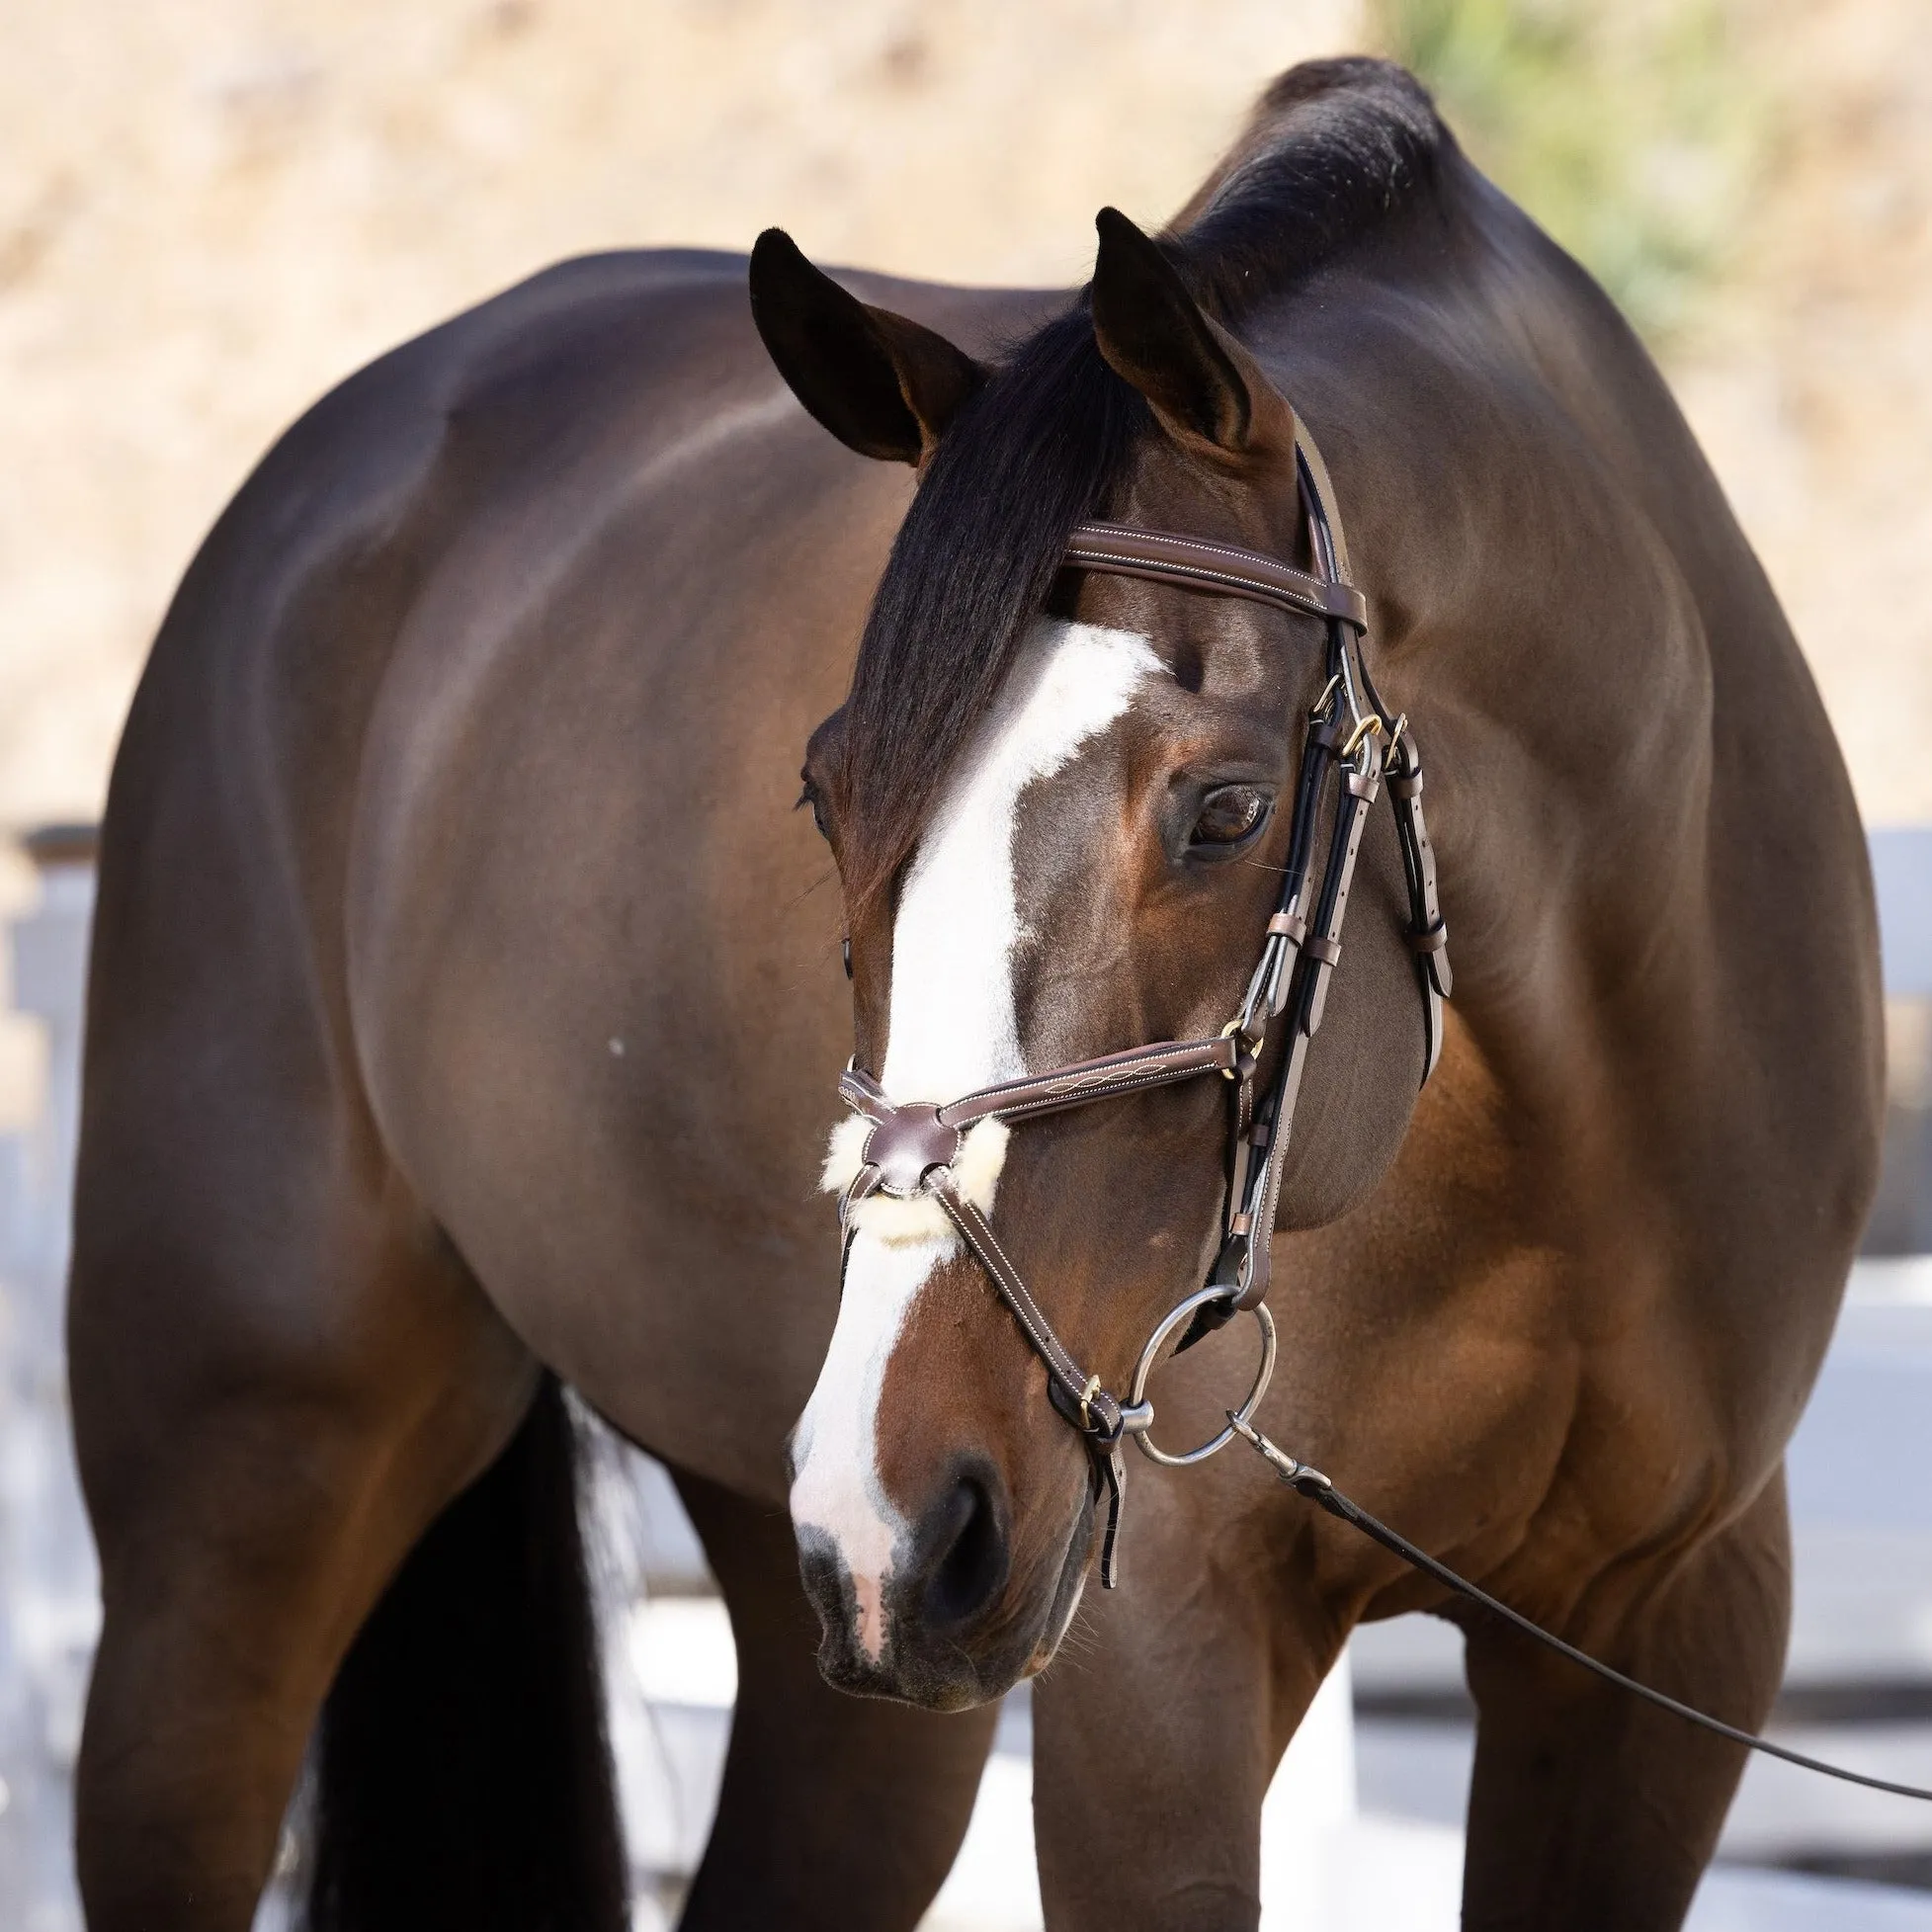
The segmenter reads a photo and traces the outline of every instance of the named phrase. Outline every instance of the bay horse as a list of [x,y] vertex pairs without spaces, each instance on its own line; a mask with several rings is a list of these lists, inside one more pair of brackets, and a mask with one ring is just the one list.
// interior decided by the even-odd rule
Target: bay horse
[[[1001,1691],[1033,1674],[1040,1878],[1050,1925],[1253,1926],[1260,1802],[1279,1754],[1355,1623],[1453,1604],[1381,1551],[1287,1498],[1252,1457],[1133,1470],[1119,1589],[1099,1590],[1095,1461],[971,1249],[918,1185],[851,1205],[844,1259],[817,1171],[837,1080],[899,1111],[1150,1042],[1218,1037],[1271,927],[1329,630],[1315,614],[1066,562],[1070,536],[1097,518],[1323,574],[1302,449],[1321,453],[1367,623],[1359,668],[1425,751],[1455,996],[1431,1038],[1395,817],[1363,812],[1351,919],[1278,1165],[1272,1299],[1282,1364],[1259,1419],[1427,1548],[1607,1660],[1745,1726],[1762,1722],[1780,1680],[1791,1577],[1781,1456],[1824,1347],[1874,1180],[1882,1069],[1874,907],[1850,787],[1779,606],[1659,377],[1591,280],[1472,169],[1407,75],[1355,59],[1293,69],[1160,240],[1105,214],[1092,285],[1074,297],[823,275],[777,234],[753,254],[626,253],[563,264],[380,360],[316,406],[265,458],[189,569],[134,699],[105,817],[69,1326],[76,1430],[106,1597],[78,1778],[78,1868],[93,1932],[241,1932],[313,1733],[317,1928],[616,1928],[625,1918],[562,1386],[672,1465],[730,1607],[741,1676],[721,1804],[685,1925],[913,1926],[960,1842]],[[1464,1892],[1469,1927],[1678,1926],[1739,1776],[1740,1754],[1470,1620],[1467,1666],[1479,1715]],[[1100,1389],[1213,1262],[1229,1186],[1228,1084],[1208,1076],[1024,1122],[947,1167]],[[1155,1373],[1163,1432],[1226,1408],[1250,1376],[1252,1330],[1238,1321]],[[838,1129],[824,1179],[848,1187],[871,1155]],[[1078,1613],[1084,1657],[1049,1670]]]

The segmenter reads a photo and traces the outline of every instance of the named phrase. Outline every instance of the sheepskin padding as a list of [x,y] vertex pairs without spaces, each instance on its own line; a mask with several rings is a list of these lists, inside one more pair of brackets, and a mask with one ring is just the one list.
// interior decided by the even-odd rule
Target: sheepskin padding
[[819,1185],[825,1192],[842,1193],[864,1166],[864,1150],[874,1125],[867,1117],[855,1113],[844,1118],[832,1130]]
[[[855,1207],[851,1225],[888,1245],[955,1241],[956,1231],[943,1207],[930,1195],[903,1200],[876,1193]],[[991,1215],[1010,1136],[1006,1124],[986,1118],[967,1130],[953,1170],[959,1194],[985,1215]],[[831,1134],[820,1183],[827,1192],[842,1193],[864,1167],[864,1149],[874,1123],[855,1114],[840,1122]]]

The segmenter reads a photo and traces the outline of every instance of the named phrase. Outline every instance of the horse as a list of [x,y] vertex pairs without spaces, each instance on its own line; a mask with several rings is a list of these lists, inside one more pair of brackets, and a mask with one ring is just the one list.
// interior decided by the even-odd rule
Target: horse
[[[958,1848],[1002,1691],[1033,1677],[1039,1872],[1048,1924],[1254,1925],[1260,1802],[1287,1739],[1357,1623],[1418,1610],[1461,1620],[1478,1722],[1463,1897],[1466,1926],[1676,1927],[1715,1845],[1742,1754],[1542,1654],[1283,1490],[1240,1449],[1194,1467],[1135,1462],[1122,1511],[1113,1449],[1157,1406],[1168,1454],[1250,1384],[1254,1263],[1268,1253],[1280,1367],[1256,1418],[1427,1549],[1609,1662],[1749,1727],[1780,1683],[1791,1581],[1782,1455],[1826,1343],[1874,1181],[1882,1083],[1875,915],[1857,814],[1833,736],[1775,597],[1648,356],[1592,280],[1473,168],[1407,74],[1353,58],[1293,68],[1160,237],[1109,211],[1083,292],[960,290],[817,268],[777,233],[751,255],[639,251],[566,262],[381,359],[316,405],[262,461],[186,573],[137,691],[111,782],[94,942],[70,1316],[74,1421],[105,1595],[77,1781],[79,1876],[93,1932],[241,1932],[307,1753],[317,1818],[309,1916],[319,1930],[621,1925],[625,1877],[602,1738],[565,1390],[671,1465],[729,1606],[741,1676],[721,1798],[684,1924],[912,1927]],[[945,1129],[943,1102],[1162,1042],[1199,1043],[1197,1078],[1109,1086],[1109,1103]],[[1296,826],[1354,879],[1346,954],[1281,903]],[[1316,587],[1300,606],[1117,566],[1134,533],[1183,552]],[[1290,982],[1299,1091],[1269,1149],[1234,1095],[1281,1091],[1283,1028],[1251,1017],[1263,941]],[[1454,966],[1414,917],[1413,828],[1373,795],[1421,778]],[[1360,716],[1326,762],[1360,783],[1296,809],[1341,678]],[[1245,1163],[1270,1176],[1242,1266],[1218,1275]],[[1071,1398],[990,1258],[996,1250],[1084,1383]],[[1097,521],[1124,537],[1091,568],[1076,544]]]

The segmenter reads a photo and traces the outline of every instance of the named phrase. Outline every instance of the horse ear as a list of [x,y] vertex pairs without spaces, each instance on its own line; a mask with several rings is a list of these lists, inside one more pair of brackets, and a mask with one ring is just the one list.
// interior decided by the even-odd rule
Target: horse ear
[[1223,462],[1294,441],[1293,411],[1243,346],[1205,313],[1160,246],[1118,210],[1106,207],[1095,219],[1100,241],[1090,297],[1096,343],[1110,367],[1143,395],[1164,428],[1183,447]]
[[985,374],[973,360],[944,337],[901,315],[863,303],[809,261],[784,231],[773,227],[761,233],[750,256],[749,287],[754,322],[780,374],[808,413],[842,442],[863,456],[918,464],[928,459],[955,412],[981,383]]

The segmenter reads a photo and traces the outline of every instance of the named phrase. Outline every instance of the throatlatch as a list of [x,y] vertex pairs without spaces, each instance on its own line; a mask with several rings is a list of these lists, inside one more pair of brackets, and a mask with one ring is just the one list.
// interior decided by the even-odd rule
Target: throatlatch
[[[1169,1464],[1202,1460],[1233,1439],[1233,1426],[1197,1450],[1175,1457],[1152,1446],[1146,1381],[1159,1351],[1184,1320],[1183,1350],[1242,1310],[1254,1311],[1263,1335],[1263,1365],[1239,1417],[1252,1415],[1274,1367],[1275,1330],[1264,1304],[1283,1163],[1308,1049],[1323,1016],[1368,811],[1386,778],[1396,809],[1425,1018],[1425,1081],[1441,1052],[1441,1002],[1451,988],[1433,854],[1422,812],[1422,766],[1406,717],[1387,717],[1360,656],[1368,626],[1366,601],[1351,581],[1324,464],[1298,418],[1296,460],[1316,573],[1311,575],[1257,552],[1205,540],[1100,522],[1080,524],[1067,544],[1066,564],[1242,598],[1321,620],[1326,628],[1326,683],[1309,713],[1283,885],[1239,1012],[1216,1038],[1152,1044],[987,1087],[946,1103],[892,1102],[873,1076],[851,1065],[839,1082],[841,1098],[872,1123],[859,1169],[840,1201],[849,1253],[851,1210],[874,1193],[935,1199],[985,1271],[1049,1373],[1049,1393],[1058,1413],[1081,1435],[1092,1459],[1094,1492],[1108,1501],[1100,1564],[1103,1587],[1115,1587],[1125,1482],[1124,1442],[1132,1436],[1152,1459]],[[1222,1244],[1206,1283],[1169,1312],[1146,1343],[1125,1401],[1083,1369],[1057,1335],[955,1172],[966,1130],[987,1119],[1011,1123],[1215,1072],[1236,1083]],[[1305,905],[1318,821],[1331,787],[1336,800],[1315,904]],[[1258,1095],[1256,1075],[1279,1022],[1287,1035],[1271,1077]]]

